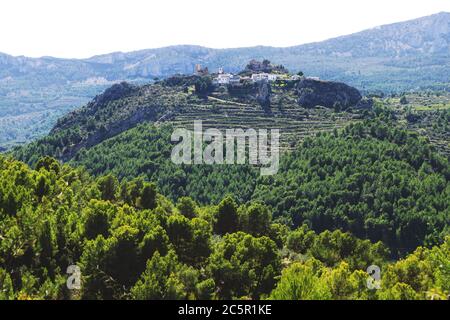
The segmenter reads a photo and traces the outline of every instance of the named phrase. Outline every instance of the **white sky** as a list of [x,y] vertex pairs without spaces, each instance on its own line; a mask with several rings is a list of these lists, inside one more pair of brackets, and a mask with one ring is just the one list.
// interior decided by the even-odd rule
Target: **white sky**
[[180,44],[193,44],[216,48],[238,47],[259,45],[288,46],[323,40],[328,38],[351,33],[383,24],[406,20],[444,11],[450,12],[450,0],[444,0],[256,0],[121,0],[0,0],[0,52],[36,57],[45,55],[70,58],[82,58],[115,51],[129,51]]

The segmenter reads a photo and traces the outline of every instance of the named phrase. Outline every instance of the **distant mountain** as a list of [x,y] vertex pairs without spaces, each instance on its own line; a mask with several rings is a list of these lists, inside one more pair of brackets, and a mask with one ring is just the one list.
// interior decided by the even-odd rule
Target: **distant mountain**
[[383,57],[397,59],[404,57],[422,55],[448,55],[450,47],[450,13],[441,13],[405,22],[391,24],[378,27],[347,36],[344,36],[318,43],[304,45],[298,47],[305,52],[338,56],[347,56],[356,58],[379,57]]
[[[317,76],[328,76],[329,72],[320,67],[321,62],[333,62],[350,67],[354,59],[362,59],[361,66],[371,66],[377,61],[380,69],[389,69],[393,67],[412,69],[428,66],[448,67],[450,52],[450,13],[445,12],[413,20],[378,27],[357,33],[320,42],[285,48],[265,47],[256,47],[229,49],[212,49],[199,46],[182,45],[124,53],[118,52],[97,56],[85,60],[61,59],[49,57],[36,58],[16,57],[0,54],[0,77],[44,76],[48,83],[83,81],[95,77],[101,77],[111,81],[127,79],[148,79],[167,76],[177,73],[191,73],[195,64],[199,63],[214,69],[221,67],[236,71],[241,69],[249,60],[266,58],[283,64],[293,71],[304,70]],[[336,65],[333,69],[337,72],[333,77],[345,81],[349,70],[339,70]],[[363,80],[370,77],[370,73],[362,69],[357,79]],[[414,66],[408,63],[415,60]],[[402,87],[411,87],[409,84]]]
[[398,91],[424,89],[450,90],[450,13],[440,13],[431,16],[374,28],[369,30],[320,42],[285,48],[259,47],[228,49],[214,49],[186,45],[144,50],[127,53],[112,53],[81,60],[46,57],[38,58],[16,57],[0,54],[0,134],[0,147],[28,141],[47,132],[59,115],[84,103],[113,83],[123,80],[140,83],[178,73],[191,74],[195,64],[201,64],[214,71],[223,66],[227,71],[239,71],[251,59],[267,59],[284,65],[293,72],[300,70],[309,75],[348,83],[363,91]]

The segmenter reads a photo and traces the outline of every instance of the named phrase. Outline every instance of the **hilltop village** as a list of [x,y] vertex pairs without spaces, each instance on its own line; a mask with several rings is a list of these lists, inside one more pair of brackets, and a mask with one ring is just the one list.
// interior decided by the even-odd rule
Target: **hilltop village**
[[218,68],[218,72],[210,73],[208,67],[202,68],[201,64],[195,64],[193,75],[176,75],[167,79],[163,80],[164,85],[173,86],[181,86],[186,93],[193,92],[204,98],[211,97],[228,100],[232,99],[246,104],[255,102],[261,106],[266,112],[270,113],[270,107],[275,102],[279,105],[287,104],[286,99],[295,100],[301,107],[308,108],[320,106],[337,110],[345,110],[351,107],[370,108],[372,104],[366,101],[360,104],[362,97],[358,90],[343,83],[322,80],[317,77],[307,77],[301,72],[294,74],[290,73],[283,65],[276,65],[267,60],[260,61],[251,60],[242,71],[235,73],[227,72],[222,68]]
[[[263,81],[274,82],[278,80],[289,81],[298,81],[305,78],[302,72],[292,75],[283,65],[272,65],[269,60],[263,60],[262,62],[255,60],[251,60],[244,71],[236,74],[225,72],[223,68],[219,68],[217,73],[209,74],[208,67],[204,68],[199,64],[195,65],[194,70],[194,75],[201,76],[205,76],[210,75],[212,78],[212,84],[217,85],[237,85],[245,83],[255,83]],[[319,78],[314,77],[309,79],[319,80]]]

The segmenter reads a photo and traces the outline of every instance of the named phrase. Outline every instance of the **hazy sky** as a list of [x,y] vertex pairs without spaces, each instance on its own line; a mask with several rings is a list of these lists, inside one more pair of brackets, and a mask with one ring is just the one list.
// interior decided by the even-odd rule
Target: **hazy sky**
[[180,44],[194,44],[217,48],[251,46],[258,45],[287,46],[322,40],[332,37],[352,33],[383,24],[406,20],[444,11],[450,12],[450,0],[444,0],[276,0],[272,1],[262,0],[129,0],[125,1],[111,0],[0,0],[0,52],[16,55],[69,57],[80,58],[116,51],[128,51]]

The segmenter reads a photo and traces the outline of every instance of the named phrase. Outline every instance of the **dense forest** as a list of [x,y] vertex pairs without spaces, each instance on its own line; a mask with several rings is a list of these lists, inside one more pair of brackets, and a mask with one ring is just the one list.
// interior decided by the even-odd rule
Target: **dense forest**
[[344,130],[331,133],[319,133],[315,138],[307,138],[297,149],[282,156],[278,175],[260,178],[257,168],[246,166],[175,165],[170,160],[171,149],[170,136],[173,129],[170,125],[156,127],[151,124],[143,124],[77,154],[70,164],[74,166],[82,166],[95,176],[112,174],[121,180],[132,181],[138,177],[156,183],[161,193],[175,202],[181,197],[188,196],[200,204],[218,204],[225,194],[232,194],[239,204],[254,200],[267,204],[275,218],[292,228],[306,224],[317,232],[340,229],[361,238],[385,242],[394,257],[410,252],[420,245],[436,245],[449,232],[450,206],[450,166],[447,158],[439,154],[424,138],[396,127],[386,111],[374,119],[347,126]]
[[[21,162],[1,157],[0,163],[0,299],[229,299],[445,299],[450,290],[450,238],[442,239],[441,244],[429,248],[421,247],[397,262],[390,262],[388,248],[381,242],[374,243],[337,230],[316,233],[306,225],[291,229],[273,219],[273,210],[258,200],[239,204],[228,195],[216,205],[199,206],[190,198],[182,197],[175,203],[158,193],[155,185],[140,179],[120,182],[112,175],[94,178],[85,171],[61,164],[50,158],[41,158],[34,171]],[[380,266],[383,271],[381,290],[369,290],[366,284],[367,278],[366,267],[373,264]],[[66,269],[70,265],[77,265],[81,268],[82,285],[80,290],[68,290]]]
[[[170,125],[142,124],[87,150],[80,151],[70,163],[63,165],[48,156],[35,160],[32,169],[23,163],[6,157],[0,157],[0,299],[416,299],[445,299],[450,292],[450,208],[449,163],[423,138],[393,125],[391,112],[381,111],[371,119],[347,126],[344,130],[318,134],[303,141],[296,150],[282,155],[279,172],[276,176],[260,177],[257,169],[249,166],[176,166],[170,162]],[[375,264],[382,269],[381,290],[368,290],[366,268]],[[68,290],[66,269],[72,264],[81,268],[81,290]]]

